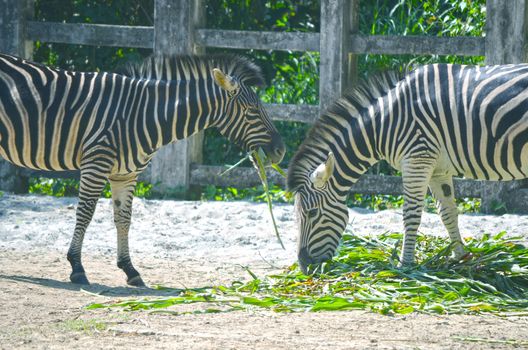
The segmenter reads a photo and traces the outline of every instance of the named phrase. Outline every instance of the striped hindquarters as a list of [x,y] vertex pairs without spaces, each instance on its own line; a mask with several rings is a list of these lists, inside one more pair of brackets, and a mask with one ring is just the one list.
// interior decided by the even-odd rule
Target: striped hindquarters
[[0,55],[0,155],[13,163],[27,168],[47,170],[68,170],[79,169],[83,146],[108,128],[109,114],[116,114],[113,108],[117,103],[117,93],[125,78],[105,73],[82,73],[63,71],[28,62],[11,56]]
[[528,92],[528,65],[512,65],[481,67],[449,65],[429,65],[419,69],[408,79],[410,95],[409,105],[414,107],[409,113],[413,115],[428,138],[436,140],[447,156],[456,174],[460,174],[469,178],[493,180],[506,180],[527,178],[528,174]]

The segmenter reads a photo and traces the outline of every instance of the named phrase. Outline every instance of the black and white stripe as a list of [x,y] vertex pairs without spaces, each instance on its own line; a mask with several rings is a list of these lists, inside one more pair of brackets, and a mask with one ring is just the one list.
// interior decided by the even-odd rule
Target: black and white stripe
[[[402,264],[413,263],[417,229],[420,223],[424,200],[428,185],[437,201],[441,217],[454,244],[454,257],[459,258],[465,254],[457,223],[457,211],[454,200],[452,176],[456,175],[474,179],[501,180],[522,179],[528,177],[528,64],[483,67],[441,64],[422,66],[402,77],[394,73],[385,73],[371,78],[337,101],[320,117],[290,164],[288,179],[288,188],[296,193],[297,214],[300,226],[299,251],[300,265],[305,269],[308,264],[322,262],[334,253],[347,222],[346,197],[350,188],[369,167],[383,159],[395,168],[402,171],[405,202],[403,212],[405,235],[401,259]],[[317,215],[310,217],[309,213],[316,211]]]
[[130,261],[128,249],[128,231],[130,223],[132,198],[138,174],[147,166],[154,153],[162,146],[187,137],[208,127],[216,127],[231,140],[248,150],[262,148],[273,162],[280,162],[284,153],[284,144],[251,87],[263,83],[260,69],[247,59],[233,55],[204,57],[192,56],[151,57],[140,65],[130,66],[127,74],[73,72],[55,69],[7,55],[0,55],[0,156],[13,163],[26,168],[55,171],[66,170],[80,170],[80,188],[76,227],[68,254],[73,269],[71,280],[78,283],[88,283],[81,262],[82,241],[101,192],[108,179],[112,187],[114,218],[118,233],[118,265],[126,272],[129,284],[142,285],[142,280]]

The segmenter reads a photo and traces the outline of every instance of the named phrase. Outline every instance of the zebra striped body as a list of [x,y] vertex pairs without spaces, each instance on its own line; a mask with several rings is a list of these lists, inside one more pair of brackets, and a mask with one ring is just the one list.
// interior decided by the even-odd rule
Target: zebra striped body
[[474,179],[501,180],[522,179],[528,177],[528,65],[511,65],[482,67],[434,64],[421,67],[401,78],[390,72],[365,82],[335,103],[318,121],[290,164],[288,183],[290,189],[296,192],[297,211],[300,226],[299,255],[301,266],[320,262],[332,256],[348,220],[348,213],[345,202],[350,187],[370,166],[383,159],[395,168],[402,171],[405,201],[403,210],[405,233],[401,264],[413,263],[416,235],[428,185],[437,200],[440,214],[454,244],[455,259],[465,255],[457,223],[457,211],[454,201],[452,176],[456,175]]
[[284,151],[284,145],[251,86],[260,83],[262,79],[259,68],[247,60],[237,56],[189,57],[150,57],[142,65],[130,66],[128,74],[70,72],[51,68],[6,55],[0,55],[0,156],[14,164],[28,168],[53,171],[68,170],[81,170],[81,179],[76,228],[68,256],[73,268],[71,279],[75,282],[88,283],[80,259],[83,236],[101,192],[108,178],[112,187],[115,219],[118,232],[118,265],[126,271],[130,284],[143,283],[130,261],[128,250],[128,228],[130,223],[132,196],[138,175],[148,164],[153,155],[159,148],[176,140],[182,139],[211,126],[217,127],[221,133],[248,150],[262,148],[273,162],[281,161]]

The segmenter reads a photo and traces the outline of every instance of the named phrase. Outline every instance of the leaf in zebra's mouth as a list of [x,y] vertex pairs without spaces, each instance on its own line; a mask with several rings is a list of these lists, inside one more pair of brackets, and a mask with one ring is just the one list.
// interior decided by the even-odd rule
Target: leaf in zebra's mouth
[[276,223],[273,213],[272,206],[272,200],[269,188],[266,171],[263,160],[267,159],[263,150],[260,147],[259,150],[251,153],[250,157],[254,166],[256,169],[262,184],[266,196],[265,196],[275,233],[276,236],[282,248],[285,249],[284,245],[281,239]]
[[232,170],[237,167],[249,158],[257,172],[258,175],[265,193],[265,198],[267,203],[275,233],[276,236],[282,248],[285,249],[284,245],[282,241],[277,227],[272,208],[272,199],[269,188],[266,171],[266,167],[270,167],[277,171],[281,176],[286,177],[285,173],[277,164],[273,164],[270,159],[265,153],[262,148],[258,148],[258,150],[249,152],[247,155],[235,164],[231,166],[220,174],[221,177]]

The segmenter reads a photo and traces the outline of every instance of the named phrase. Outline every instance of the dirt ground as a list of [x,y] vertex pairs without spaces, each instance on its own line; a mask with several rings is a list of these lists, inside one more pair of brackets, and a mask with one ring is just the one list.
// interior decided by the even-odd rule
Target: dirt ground
[[[189,314],[180,316],[116,310],[88,310],[83,307],[94,302],[114,301],[141,296],[164,296],[162,291],[126,287],[124,274],[116,266],[116,239],[112,221],[110,200],[101,200],[85,240],[83,260],[91,285],[81,288],[68,282],[69,265],[65,258],[74,223],[76,199],[4,195],[0,200],[0,349],[128,349],[133,347],[150,349],[480,349],[528,348],[528,317],[464,316],[453,315],[435,316],[416,314],[401,316],[386,316],[360,311],[281,314],[258,309],[214,314]],[[291,205],[277,205],[274,210],[287,250],[281,250],[271,231],[265,205],[245,202],[221,203],[136,200],[130,237],[132,259],[147,285],[160,284],[171,287],[199,287],[223,284],[247,278],[246,266],[260,276],[289,265],[295,260],[295,238]],[[503,229],[514,235],[523,234],[528,222],[528,216],[507,215],[501,216],[465,215],[460,218],[462,234],[497,233]],[[401,211],[372,212],[365,210],[351,210],[352,229],[362,233],[383,232],[389,230],[401,230]],[[443,228],[435,215],[425,214],[422,230],[434,234],[443,234]],[[192,310],[204,307],[183,305],[183,309]]]

